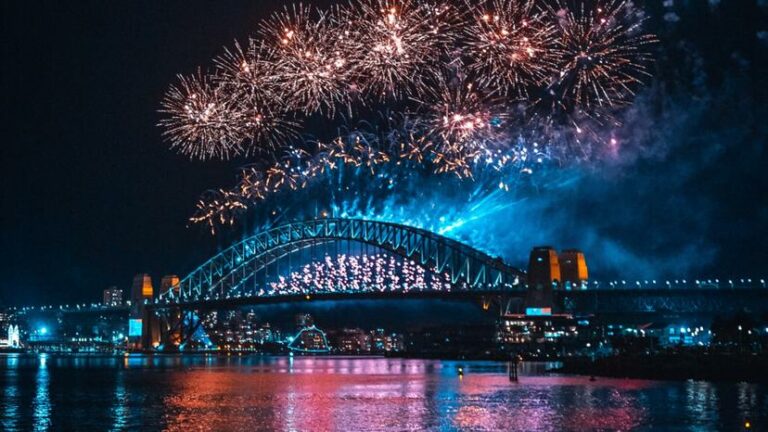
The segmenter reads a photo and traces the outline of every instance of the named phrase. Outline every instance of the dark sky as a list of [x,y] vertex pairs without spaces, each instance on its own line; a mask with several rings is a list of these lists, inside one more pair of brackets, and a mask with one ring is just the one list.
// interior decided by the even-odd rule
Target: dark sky
[[157,275],[188,270],[215,249],[215,240],[197,228],[187,229],[186,221],[200,192],[214,185],[231,183],[234,165],[193,163],[167,149],[156,127],[160,97],[177,73],[191,71],[218,53],[222,45],[247,35],[255,20],[277,8],[276,2],[253,1],[195,2],[178,1],[166,2],[63,2],[3,1],[3,71],[2,220],[0,300],[16,303],[95,298],[101,288],[114,284],[127,288],[133,273],[148,272]]
[[[2,2],[2,63],[3,139],[1,151],[0,303],[18,304],[97,300],[101,289],[113,284],[127,289],[133,274],[146,271],[154,275],[188,272],[229,239],[213,238],[200,228],[185,226],[198,196],[206,188],[231,184],[236,163],[193,163],[169,150],[160,137],[157,111],[162,94],[177,73],[189,73],[221,52],[221,46],[250,34],[258,20],[280,7],[281,1],[173,1],[81,2],[16,0]],[[700,86],[713,89],[712,109],[697,119],[716,129],[711,134],[685,141],[683,146],[640,161],[637,170],[650,179],[674,178],[677,170],[686,170],[685,184],[670,188],[656,182],[651,194],[664,201],[666,192],[705,205],[707,222],[691,230],[692,244],[714,244],[718,249],[701,274],[766,274],[766,233],[768,190],[766,186],[765,109],[766,2],[686,2],[687,9],[677,10],[679,23],[660,2],[652,2],[653,21],[664,38],[681,38],[664,43],[695,55],[661,61],[671,65],[700,61],[706,73]],[[625,240],[630,243],[655,235],[652,211]],[[605,184],[595,188],[609,196],[633,194],[631,182],[616,190]],[[729,80],[735,65],[744,64],[740,79]],[[629,217],[647,213],[639,202]],[[729,91],[729,97],[721,107],[717,95]],[[691,84],[700,76],[674,77]],[[740,94],[752,99],[739,106]],[[623,234],[617,233],[615,241],[621,243]],[[683,210],[682,218],[693,217]]]

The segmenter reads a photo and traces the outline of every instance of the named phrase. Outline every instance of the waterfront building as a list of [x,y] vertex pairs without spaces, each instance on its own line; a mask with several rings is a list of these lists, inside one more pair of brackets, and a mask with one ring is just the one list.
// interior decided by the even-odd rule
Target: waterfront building
[[301,330],[303,328],[310,327],[314,325],[314,320],[311,314],[305,313],[299,313],[301,314],[296,314],[294,319],[297,330]]
[[330,332],[329,333],[334,349],[340,353],[353,354],[370,353],[371,349],[371,339],[369,333],[359,328],[345,328],[338,331]]
[[324,332],[313,325],[312,326],[306,327],[298,333],[297,340],[292,341],[293,345],[303,350],[312,351],[328,351],[330,347],[329,348]]

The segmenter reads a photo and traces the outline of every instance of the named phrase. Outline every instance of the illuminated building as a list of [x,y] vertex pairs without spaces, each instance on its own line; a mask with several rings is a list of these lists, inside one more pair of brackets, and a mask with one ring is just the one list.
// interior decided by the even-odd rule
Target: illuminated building
[[525,303],[526,307],[545,308],[551,308],[553,304],[553,296],[552,291],[554,286],[560,282],[561,278],[560,266],[557,253],[554,248],[547,246],[534,247],[530,252],[528,270],[528,290],[526,296]]
[[397,333],[393,333],[385,337],[384,352],[401,352],[405,350],[405,344],[404,335]]
[[179,284],[180,278],[176,275],[166,275],[161,279],[160,290],[161,293],[165,293],[169,291],[173,287],[176,295],[178,296],[180,287],[179,288]]
[[113,286],[113,287],[108,288],[103,291],[103,305],[110,307],[117,307],[122,306],[123,302],[123,291]]
[[330,349],[326,338],[324,332],[313,325],[302,329],[291,342],[288,346],[297,351],[314,352],[328,352]]
[[510,314],[502,317],[499,322],[499,329],[497,335],[499,342],[506,344],[516,344],[539,343],[554,342],[560,339],[565,338],[574,337],[578,335],[578,323],[572,316],[564,314],[535,315],[521,314]]
[[305,313],[300,314],[295,314],[295,324],[298,330],[306,327],[310,327],[314,325],[314,320],[311,314]]
[[580,287],[582,283],[588,280],[588,270],[584,253],[575,249],[568,249],[562,251],[559,255],[559,263],[560,267],[561,281],[566,288],[573,288]]
[[0,348],[20,348],[20,331],[18,325],[9,325],[7,331],[7,339],[0,339]]
[[133,278],[130,295],[131,307],[129,322],[129,345],[133,348],[149,349],[150,347],[159,343],[159,321],[155,319],[150,320],[150,314],[147,313],[144,307],[144,303],[152,300],[154,291],[150,275],[146,274],[138,274]]
[[359,328],[350,329],[346,328],[332,334],[332,338],[334,347],[338,352],[347,354],[368,353],[371,351],[371,346],[370,335],[365,331]]

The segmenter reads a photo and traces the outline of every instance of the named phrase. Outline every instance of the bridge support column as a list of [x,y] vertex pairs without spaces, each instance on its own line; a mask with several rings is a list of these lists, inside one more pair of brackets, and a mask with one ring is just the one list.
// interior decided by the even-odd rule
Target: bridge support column
[[143,350],[152,350],[160,344],[160,319],[157,315],[154,310],[144,307],[142,314],[142,325],[141,348]]

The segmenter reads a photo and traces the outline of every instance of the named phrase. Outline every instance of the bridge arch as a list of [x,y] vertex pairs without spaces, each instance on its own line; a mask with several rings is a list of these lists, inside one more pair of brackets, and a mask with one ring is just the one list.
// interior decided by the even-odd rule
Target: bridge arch
[[[257,271],[284,257],[313,245],[345,241],[372,245],[394,255],[411,260],[437,274],[445,274],[450,286],[477,293],[522,290],[526,275],[521,271],[505,264],[501,261],[462,243],[426,230],[393,223],[356,219],[324,218],[300,222],[290,223],[260,232],[234,244],[208,260],[170,289],[160,295],[159,302],[180,304],[210,300],[219,300],[242,295],[241,288]],[[248,295],[255,297],[273,297],[285,294],[262,290]]]

